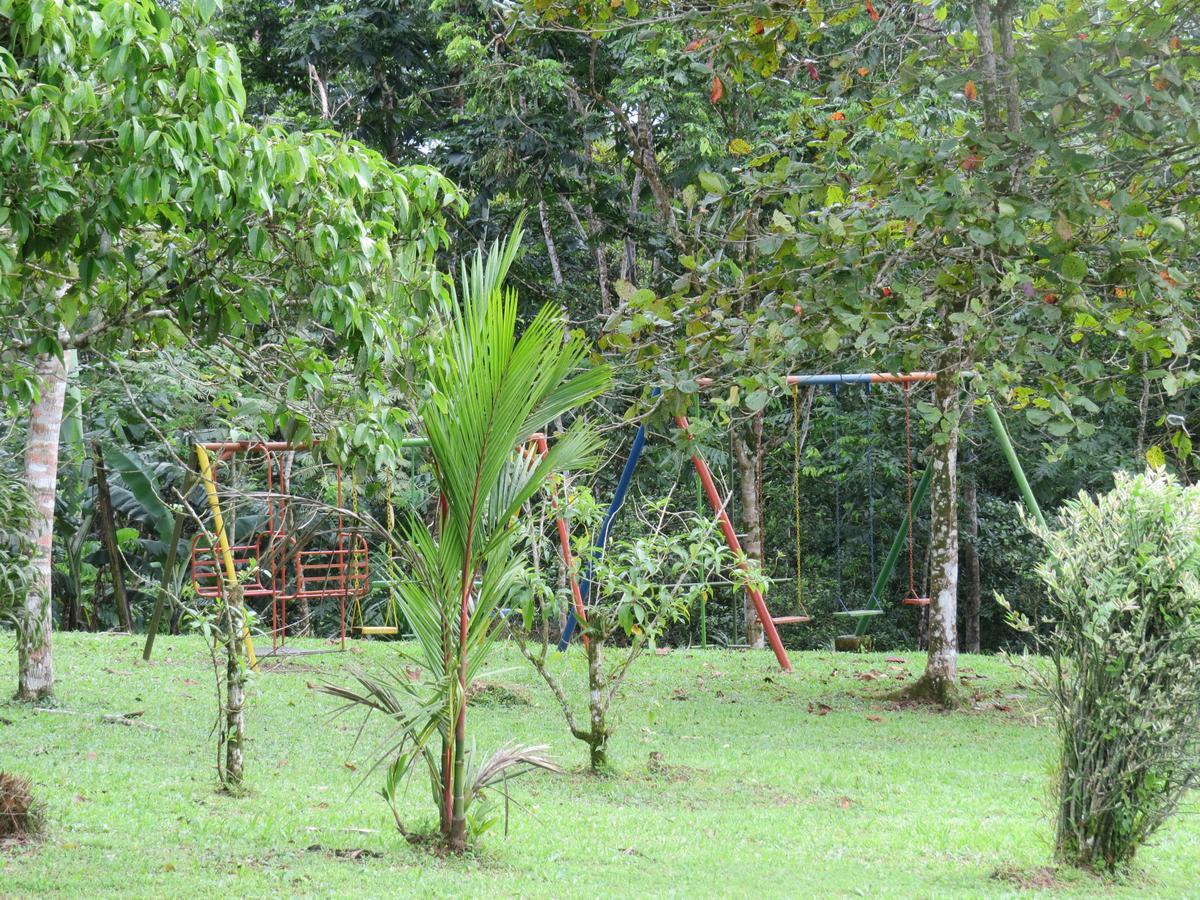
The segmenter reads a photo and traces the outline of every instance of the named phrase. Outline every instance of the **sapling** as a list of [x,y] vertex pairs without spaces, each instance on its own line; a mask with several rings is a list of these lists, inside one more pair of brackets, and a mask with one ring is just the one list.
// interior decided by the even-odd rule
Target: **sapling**
[[[591,573],[586,618],[577,624],[587,664],[587,719],[582,722],[563,682],[549,662],[555,635],[550,623],[557,622],[561,606],[572,597],[551,591],[540,574],[535,578],[519,624],[510,620],[509,630],[522,655],[529,661],[555,697],[572,735],[588,746],[590,770],[602,774],[609,766],[608,743],[616,724],[616,705],[623,683],[636,662],[652,649],[670,626],[687,620],[693,608],[710,592],[709,578],[717,575],[730,561],[715,536],[715,520],[702,518],[692,513],[671,513],[669,497],[651,503],[639,502],[638,527],[632,536],[610,541],[603,555],[590,553],[591,539],[585,532],[579,570]],[[594,523],[599,513],[588,491],[576,489],[571,502],[572,524]],[[731,566],[738,579],[759,578],[755,569],[746,574]]]

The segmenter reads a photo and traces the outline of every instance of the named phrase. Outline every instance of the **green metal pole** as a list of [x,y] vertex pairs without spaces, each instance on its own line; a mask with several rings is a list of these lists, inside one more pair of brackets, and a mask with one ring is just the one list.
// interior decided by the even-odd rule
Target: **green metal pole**
[[182,537],[185,520],[184,514],[180,512],[175,515],[171,540],[163,567],[161,579],[152,615],[148,624],[147,633],[143,654],[143,660],[150,660],[157,632],[160,626],[170,591],[169,587],[174,577],[176,567],[177,549]]
[[[175,516],[170,544],[168,548],[153,612],[148,624],[146,641],[144,646],[143,659],[149,662],[157,633],[160,627],[167,600],[170,594],[169,587],[174,578],[177,566],[177,556],[178,546],[182,538],[185,522],[184,512],[177,512]],[[190,474],[185,478],[181,495],[186,498],[196,486],[196,478]]]
[[1022,496],[1027,512],[1034,517],[1041,527],[1046,528],[1046,522],[1030,486],[1003,421],[994,403],[989,400],[985,406],[985,412],[1006,459]]
[[[881,597],[893,573],[900,556],[906,545],[909,528],[909,517],[905,516],[896,534],[880,571],[873,586],[866,608],[871,609],[879,608],[881,604]],[[932,461],[926,466],[915,488],[912,499],[912,508],[915,510],[923,505],[928,494],[932,475]],[[858,619],[854,633],[857,637],[864,635],[869,623],[869,616]]]
[[[707,598],[707,592],[701,594],[700,603],[699,622],[700,642],[703,649],[708,647],[706,614]],[[704,499],[703,488],[698,473],[695,479],[695,494],[696,510],[698,517],[704,517]],[[694,401],[694,419],[698,419],[701,412],[700,396],[697,394]]]

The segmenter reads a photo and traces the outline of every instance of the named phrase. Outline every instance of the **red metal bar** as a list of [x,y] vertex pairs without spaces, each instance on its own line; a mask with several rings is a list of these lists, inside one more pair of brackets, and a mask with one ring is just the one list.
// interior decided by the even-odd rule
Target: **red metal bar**
[[[562,557],[573,597],[577,621],[586,622],[587,617],[580,590],[574,571],[574,561],[569,542],[569,533],[565,521],[560,513],[556,491],[551,484],[548,491],[550,495],[552,509],[555,514],[556,525],[559,537]],[[548,443],[544,433],[536,433],[530,437],[536,442],[539,454],[544,458],[548,452]],[[583,639],[586,646],[588,638],[584,635]]]
[[[699,453],[695,451],[692,455],[693,464],[700,479],[708,500],[717,516],[729,548],[737,557],[741,556],[742,550],[732,523],[722,503],[707,463]],[[766,637],[782,669],[789,673],[793,671],[792,666],[761,594],[757,589],[747,584],[746,590],[752,601]],[[684,416],[676,416],[676,422],[683,431],[688,441],[692,440],[688,419]],[[743,557],[739,564],[744,570],[749,568]]]
[[872,383],[891,383],[910,384],[918,382],[932,382],[936,380],[936,373],[923,371],[903,374],[887,373],[872,373]]

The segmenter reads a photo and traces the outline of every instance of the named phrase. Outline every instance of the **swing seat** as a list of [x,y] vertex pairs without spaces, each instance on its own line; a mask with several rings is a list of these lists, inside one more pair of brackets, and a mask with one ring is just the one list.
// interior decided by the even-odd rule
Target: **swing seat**
[[779,616],[771,617],[772,624],[779,625],[802,624],[810,621],[810,617],[806,615],[787,615],[785,616]]
[[902,600],[903,605],[909,606],[920,607],[930,606],[931,602],[930,598],[926,597],[908,596]]
[[360,626],[357,630],[363,635],[395,635],[399,633],[399,629],[395,626]]
[[883,609],[874,608],[872,609],[839,610],[834,612],[835,616],[850,618],[858,618],[876,616],[883,614]]

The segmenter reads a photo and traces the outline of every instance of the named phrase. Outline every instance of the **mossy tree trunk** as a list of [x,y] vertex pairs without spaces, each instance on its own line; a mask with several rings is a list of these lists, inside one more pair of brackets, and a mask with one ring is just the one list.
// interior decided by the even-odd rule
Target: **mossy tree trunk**
[[608,768],[607,743],[610,734],[606,722],[608,686],[603,663],[603,641],[592,637],[587,646],[589,698],[589,728],[586,739],[589,749],[589,768],[595,773],[601,773]]
[[[747,558],[753,561],[761,568],[763,560],[763,527],[761,497],[761,469],[763,416],[761,412],[755,415],[749,428],[749,435],[740,429],[735,429],[733,444],[738,473],[742,524],[744,531],[742,548]],[[746,644],[754,648],[763,648],[765,644],[762,624],[758,617],[755,607],[747,591],[743,600],[743,612]]]
[[959,550],[957,508],[957,459],[960,410],[960,394],[958,368],[953,365],[942,365],[934,385],[934,403],[939,415],[932,452],[930,550],[932,576],[931,583],[932,593],[928,619],[927,664],[923,676],[905,692],[910,698],[933,701],[946,706],[957,704],[957,601],[959,574]]
[[236,790],[242,786],[244,775],[245,723],[244,716],[245,684],[246,678],[241,651],[245,626],[244,622],[242,588],[239,584],[230,589],[227,600],[225,644],[226,656],[226,686],[224,736],[225,742],[225,755],[222,783],[227,789]]

